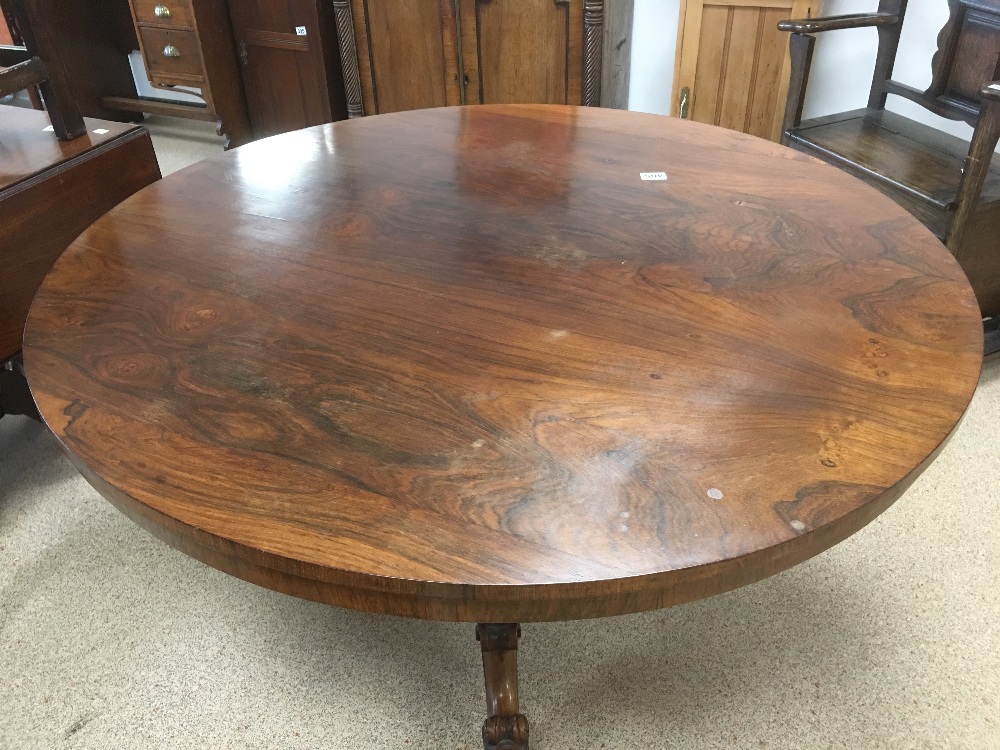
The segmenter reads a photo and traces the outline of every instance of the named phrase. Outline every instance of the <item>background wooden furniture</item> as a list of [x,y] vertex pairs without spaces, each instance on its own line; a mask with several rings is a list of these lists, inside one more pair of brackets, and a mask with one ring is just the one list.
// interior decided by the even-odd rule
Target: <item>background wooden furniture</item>
[[58,53],[58,47],[44,25],[39,5],[21,0],[7,0],[9,4],[7,11],[16,25],[24,48],[9,46],[0,50],[0,97],[30,88],[35,89],[40,93],[49,114],[49,120],[56,136],[63,141],[75,138],[87,131],[76,101],[71,92],[67,72]]
[[0,45],[13,45],[14,43],[11,26],[11,19],[8,15],[2,0],[0,0]]
[[334,0],[349,116],[463,104],[523,102],[600,105],[601,99],[604,0],[362,0]]
[[[1000,134],[1000,0],[950,0],[951,13],[938,38],[938,49],[931,62],[933,78],[926,92],[890,80],[907,0],[881,0],[877,13],[783,22],[779,28],[790,32],[793,73],[784,119],[784,142],[851,172],[900,203],[945,242],[968,275],[990,333],[986,352],[1000,349],[1000,336],[994,335],[1000,304],[1000,164],[991,164]],[[802,122],[801,116],[815,39],[813,33],[866,26],[878,28],[879,47],[868,107]],[[901,96],[951,120],[963,120],[976,128],[970,143],[884,109],[888,94]]]
[[205,105],[152,97],[105,96],[102,101],[108,106],[131,111],[185,117],[216,122],[219,134],[226,136],[226,148],[246,143],[253,138],[227,6],[225,0],[128,0],[143,61],[152,87],[169,90],[177,87],[196,88]]
[[[24,43],[17,29],[17,25],[12,11],[7,9],[4,0],[0,0],[0,67],[5,67],[13,64],[17,58],[12,47],[23,47]],[[25,90],[32,105],[35,109],[44,109],[37,86],[32,85]]]
[[86,119],[83,132],[70,140],[59,140],[47,127],[50,121],[46,113],[9,106],[0,108],[0,140],[5,158],[0,161],[0,278],[0,416],[5,413],[32,413],[34,408],[21,375],[19,355],[24,324],[32,298],[47,271],[74,238],[102,214],[128,196],[161,177],[148,133],[144,128],[126,124]]
[[[343,122],[267,139],[186,169],[135,195],[92,226],[60,259],[35,300],[25,333],[25,361],[40,411],[84,476],[110,501],[160,538],[220,570],[292,595],[374,612],[479,623],[490,715],[483,732],[487,747],[507,739],[524,748],[527,730],[516,691],[517,622],[611,615],[669,606],[749,584],[813,556],[865,525],[893,502],[941,449],[973,396],[982,362],[982,330],[974,296],[956,260],[902,207],[843,172],[755,138],[687,121],[608,109],[522,105],[442,108]],[[641,181],[640,171],[667,170],[667,181]]]
[[[135,44],[127,3],[123,0],[108,2],[96,0],[31,0],[26,5],[42,21],[35,24],[35,35],[57,52],[53,63],[61,65],[73,97],[84,117],[129,121],[136,118],[136,113],[105,105],[105,96],[136,97],[136,89],[127,57],[128,52]],[[16,3],[24,4],[24,0],[1,0],[8,11]],[[0,61],[10,50],[0,45]]]
[[5,46],[0,51],[0,77],[0,97],[37,85],[48,112],[5,106],[0,109],[0,205],[0,261],[4,270],[0,277],[0,416],[13,413],[38,416],[24,378],[20,354],[23,327],[32,298],[53,261],[87,225],[125,197],[161,176],[146,129],[106,122],[83,119],[70,87],[72,79],[61,53],[58,36],[47,22],[51,8],[29,0],[5,0],[5,14],[10,13],[25,47]]
[[609,108],[628,109],[632,42],[633,34],[634,0],[605,0],[603,10],[604,41],[601,64],[602,73],[600,106]]
[[243,78],[254,135],[258,138],[347,118],[346,101],[337,48],[336,30],[332,4],[327,0],[293,0],[287,3],[262,3],[255,0],[228,0],[233,28],[241,60]]
[[822,0],[681,0],[673,84],[671,114],[748,133],[776,141],[780,139],[784,104],[790,76],[790,61],[784,37],[775,26],[780,20],[817,15]]

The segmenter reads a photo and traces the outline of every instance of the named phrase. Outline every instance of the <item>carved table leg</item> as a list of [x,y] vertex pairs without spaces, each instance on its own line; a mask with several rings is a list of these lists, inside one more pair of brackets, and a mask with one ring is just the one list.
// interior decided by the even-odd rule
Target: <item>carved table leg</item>
[[520,627],[516,624],[477,624],[476,635],[481,644],[485,678],[488,717],[483,725],[483,737],[485,750],[528,750],[528,721],[519,711],[517,672],[517,642],[520,635]]

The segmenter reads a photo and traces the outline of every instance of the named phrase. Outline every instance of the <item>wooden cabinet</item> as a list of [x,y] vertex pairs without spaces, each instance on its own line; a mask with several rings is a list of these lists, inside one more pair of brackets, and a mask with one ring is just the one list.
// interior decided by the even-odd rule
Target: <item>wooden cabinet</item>
[[820,9],[821,0],[682,0],[678,37],[671,113],[677,115],[779,141],[790,72],[787,36],[776,28],[780,20],[815,16]]
[[205,104],[201,106],[148,98],[104,97],[105,104],[130,110],[188,117],[218,122],[219,134],[227,136],[226,147],[239,145],[252,139],[252,134],[225,0],[129,0],[146,72],[152,86],[166,90],[182,87],[198,89]]
[[601,93],[604,0],[333,0],[346,87],[349,116],[471,103],[502,103],[521,102],[599,105]]
[[343,81],[337,56],[334,18],[329,3],[316,0],[290,0],[281,3],[258,0],[228,0],[254,134],[258,138],[346,118],[346,104],[343,91]]

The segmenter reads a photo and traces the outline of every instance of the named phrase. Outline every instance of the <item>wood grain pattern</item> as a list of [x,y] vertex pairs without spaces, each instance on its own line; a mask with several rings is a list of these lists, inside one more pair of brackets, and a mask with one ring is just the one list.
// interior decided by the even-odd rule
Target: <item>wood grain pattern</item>
[[461,101],[458,80],[448,79],[448,70],[457,70],[457,61],[447,61],[447,55],[456,56],[453,42],[446,44],[443,32],[445,28],[455,29],[455,5],[434,0],[368,0],[364,3],[367,23],[367,37],[371,52],[371,79],[376,107],[373,111],[381,114],[426,107],[444,106]]
[[[835,169],[773,143],[687,121],[604,109],[524,105],[445,108],[354,120],[278,136],[201,163],[143,190],[96,223],[61,258],[36,297],[25,335],[25,364],[41,413],[72,460],[104,496],[159,537],[225,572],[297,596],[370,611],[448,620],[507,623],[610,615],[667,606],[728,590],[785,569],[839,542],[889,506],[940,450],[972,397],[981,364],[982,330],[974,296],[955,260],[927,230],[890,200]],[[638,171],[668,170],[667,182],[640,182]]]
[[[489,0],[478,0],[466,6],[474,9],[476,22],[476,37],[463,39],[463,44],[474,44],[478,53],[480,103],[568,103],[568,87],[570,54],[568,32],[572,24],[571,13],[583,0],[561,3],[545,0],[541,2],[493,2]],[[582,60],[583,55],[579,34],[574,52]],[[581,33],[584,22],[579,18]]]

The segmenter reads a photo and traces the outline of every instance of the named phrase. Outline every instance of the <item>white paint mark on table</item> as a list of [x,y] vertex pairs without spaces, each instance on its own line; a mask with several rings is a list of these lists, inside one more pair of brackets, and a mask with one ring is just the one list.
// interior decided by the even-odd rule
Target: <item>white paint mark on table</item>
[[564,329],[557,330],[552,330],[550,333],[551,337],[556,339],[560,339],[564,338],[569,335],[568,331]]
[[666,181],[668,178],[666,172],[640,172],[640,179],[644,181]]
[[790,525],[794,530],[798,532],[802,532],[806,530],[806,524],[801,521],[797,519],[790,521]]
[[472,447],[476,449],[477,449],[481,448],[485,446],[485,440],[481,439],[478,439],[472,443]]
[[723,492],[717,488],[712,487],[707,491],[707,495],[711,498],[717,500],[723,500],[724,496]]

